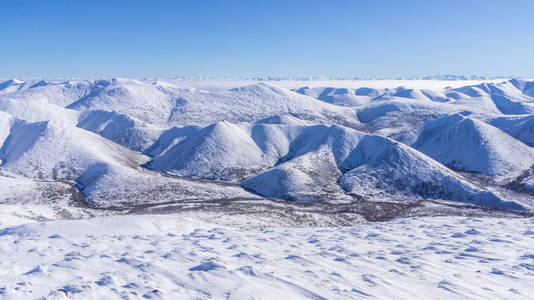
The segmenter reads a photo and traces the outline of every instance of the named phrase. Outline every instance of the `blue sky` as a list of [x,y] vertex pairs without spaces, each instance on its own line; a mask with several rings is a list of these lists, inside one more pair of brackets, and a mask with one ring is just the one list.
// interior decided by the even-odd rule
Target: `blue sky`
[[514,75],[534,78],[534,16],[534,1],[449,0],[445,1],[384,1],[380,0],[352,1],[290,1],[265,0],[251,1],[159,1],[155,0],[103,1],[8,1],[0,0],[0,77],[161,77],[188,76],[241,77],[261,75],[355,77],[402,77],[442,74]]

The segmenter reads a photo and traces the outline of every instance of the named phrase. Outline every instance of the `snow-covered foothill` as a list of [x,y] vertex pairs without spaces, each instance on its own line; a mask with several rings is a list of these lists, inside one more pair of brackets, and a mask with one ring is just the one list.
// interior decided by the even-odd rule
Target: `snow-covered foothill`
[[264,196],[303,201],[342,199],[345,194],[339,185],[348,193],[364,200],[378,200],[385,201],[420,198],[443,199],[493,207],[523,210],[523,206],[515,202],[507,200],[474,185],[464,178],[425,155],[401,143],[379,136],[370,136],[354,130],[335,126],[329,127],[318,126],[308,128],[291,143],[289,153],[281,159],[283,163],[241,182],[243,187]]
[[0,94],[2,94],[14,92],[18,91],[22,89],[26,83],[27,82],[15,79],[11,79],[0,83]]
[[521,210],[526,208],[516,202],[503,199],[493,193],[470,183],[464,178],[425,155],[401,143],[378,136],[366,136],[358,145],[341,167],[346,170],[350,170],[341,177],[340,184],[348,192],[354,195],[365,198],[386,200],[391,199],[407,199],[419,198],[442,199],[492,207]]
[[487,121],[488,123],[502,130],[518,140],[534,148],[534,115],[527,115],[525,116],[509,116],[493,118]]
[[114,79],[108,86],[69,105],[69,108],[77,110],[93,110],[97,109],[114,111],[123,114],[128,114],[133,117],[154,125],[162,127],[170,126],[205,125],[225,120],[231,122],[253,121],[277,115],[290,114],[302,119],[329,122],[337,122],[352,126],[359,126],[359,122],[355,119],[353,110],[332,105],[286,90],[263,84],[258,84],[236,88],[213,91],[181,88],[159,84],[149,84],[134,80]]
[[518,175],[524,170],[530,168],[534,163],[534,150],[497,128],[478,120],[457,114],[442,117],[426,122],[418,138],[412,145],[416,149],[450,167],[464,171],[477,172],[494,177],[498,180],[505,178],[512,178]]
[[11,127],[9,136],[0,147],[0,158],[2,162],[2,169],[31,178],[40,179],[65,180],[73,180],[92,164],[101,163],[120,166],[124,168],[136,168],[147,160],[145,156],[132,151],[88,131],[72,126],[50,121],[30,123],[22,120],[16,120]]
[[243,178],[258,171],[274,165],[278,160],[288,152],[290,142],[303,131],[306,126],[300,125],[272,124],[265,119],[251,125],[245,123],[235,124],[225,121],[216,123],[197,130],[189,127],[174,129],[174,138],[166,138],[162,141],[158,141],[157,147],[148,150],[147,154],[159,154],[147,166],[153,169],[162,170],[175,175],[227,180]]
[[303,87],[294,91],[300,94],[306,95],[328,103],[343,106],[357,106],[369,103],[371,101],[382,94],[380,90],[365,88],[356,89],[342,88],[334,88],[330,87],[322,88],[316,88]]
[[103,137],[135,151],[142,152],[154,144],[161,134],[163,130],[155,126],[136,119],[127,115],[119,114],[115,112],[98,110],[90,110],[81,113],[77,126],[95,133],[99,134]]
[[130,208],[149,204],[153,205],[179,203],[186,204],[192,201],[227,201],[233,199],[246,199],[261,200],[261,197],[246,191],[236,184],[224,184],[215,182],[191,180],[186,178],[180,178],[165,176],[159,173],[130,169],[102,163],[92,165],[76,179],[77,187],[85,197],[85,201],[100,208],[115,207],[121,207]]

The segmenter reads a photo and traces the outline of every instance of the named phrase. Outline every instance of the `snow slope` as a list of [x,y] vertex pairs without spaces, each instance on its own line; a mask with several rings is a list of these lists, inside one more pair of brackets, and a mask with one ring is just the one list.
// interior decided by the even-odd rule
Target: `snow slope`
[[337,167],[333,153],[326,147],[320,147],[318,150],[302,155],[241,182],[243,187],[260,195],[282,199],[301,201],[349,200],[351,200],[336,182],[342,174]]
[[173,174],[185,176],[190,176],[212,178],[230,178],[235,176],[240,177],[242,173],[251,172],[262,167],[262,151],[254,142],[245,128],[223,121],[208,126],[200,130],[189,138],[178,144],[164,154],[154,159],[149,165],[151,168],[169,171]]
[[346,195],[336,182],[342,174],[338,166],[358,143],[360,139],[364,134],[355,130],[339,126],[314,125],[306,127],[289,143],[286,153],[279,159],[279,164],[268,170],[253,177],[247,179],[241,183],[246,189],[254,191],[264,196],[305,201],[330,199],[334,200],[347,199]]
[[504,200],[494,194],[469,183],[466,179],[456,174],[442,165],[411,148],[395,141],[375,136],[368,136],[361,141],[342,167],[347,171],[340,180],[340,185],[350,193],[362,197],[376,197],[384,199],[392,198],[419,197],[435,199],[443,199],[493,207],[503,207],[511,209],[522,209],[522,206],[514,202]]
[[11,130],[11,126],[13,125],[14,119],[12,116],[6,113],[0,111],[0,144],[2,144],[9,135]]
[[492,193],[471,184],[465,179],[432,159],[405,145],[380,136],[371,136],[346,128],[334,126],[330,127],[318,126],[308,128],[291,143],[289,153],[281,159],[282,163],[241,183],[243,187],[264,196],[304,201],[347,198],[341,187],[353,196],[367,200],[378,200],[426,198],[450,200],[486,206],[522,210],[522,206],[514,202],[504,200]]
[[95,133],[99,134],[103,137],[135,151],[142,152],[154,144],[161,134],[163,130],[155,126],[136,119],[127,115],[121,114],[114,112],[98,110],[85,111],[81,113],[77,126]]
[[145,157],[94,134],[76,127],[50,121],[31,123],[17,119],[10,128],[10,135],[5,140],[0,149],[1,168],[30,178],[60,180],[74,180],[86,169],[94,164],[102,164],[115,165],[124,168],[138,168],[138,165],[146,161]]
[[0,83],[0,94],[2,94],[14,92],[18,91],[22,89],[26,83],[26,82],[15,79],[11,79]]
[[459,100],[487,102],[487,103],[492,102],[499,111],[504,114],[508,114],[512,115],[517,114],[530,114],[534,113],[534,93],[531,93],[531,86],[529,82],[521,81],[513,79],[513,80],[508,81],[495,84],[487,83],[483,83],[478,85],[463,87],[451,90],[447,95],[448,95]]
[[177,204],[187,205],[189,202],[192,206],[194,202],[227,201],[234,199],[243,199],[262,200],[259,196],[247,192],[237,185],[203,181],[190,180],[186,178],[178,178],[166,176],[158,173],[119,167],[106,164],[94,164],[76,179],[77,187],[83,194],[87,203],[98,208],[116,208],[133,209],[147,205],[151,206]]
[[168,121],[174,106],[173,94],[158,85],[146,84],[137,80],[125,79],[113,79],[106,82],[105,87],[74,101],[66,107],[77,110],[104,110],[113,111],[120,114],[127,114],[135,118],[157,126],[168,126]]
[[[261,120],[252,125],[246,124],[235,124],[224,121],[213,124],[198,130],[188,127],[181,130],[176,129],[176,139],[168,138],[166,142],[160,141],[157,146],[165,151],[154,149],[146,152],[150,154],[159,154],[148,165],[151,169],[163,170],[175,175],[227,180],[242,178],[273,165],[289,151],[289,143],[306,127],[302,125],[270,124],[271,120]],[[189,134],[183,138],[183,133]]]
[[4,98],[0,97],[0,111],[10,114],[13,117],[19,118],[31,122],[39,122],[52,120],[57,122],[75,125],[79,117],[78,112],[45,102],[37,100],[31,98],[27,99],[26,98],[22,99]]
[[418,138],[412,146],[416,149],[452,168],[485,174],[500,179],[504,177],[513,177],[534,165],[534,150],[495,127],[478,120],[456,114],[439,118],[425,123],[423,129]]
[[442,115],[463,112],[467,111],[476,115],[509,115],[532,114],[534,110],[534,101],[531,82],[515,80],[507,81],[489,81],[471,85],[451,87],[430,88],[426,81],[421,81],[418,87],[412,82],[406,82],[408,87],[401,86],[393,87],[387,83],[382,84],[384,88],[380,88],[379,81],[374,83],[370,82],[365,88],[354,82],[354,88],[325,86],[326,87],[308,86],[294,90],[300,93],[310,96],[322,101],[342,106],[356,106],[359,120],[370,126],[377,134],[389,136],[397,135],[407,131],[412,127],[422,122]]
[[37,199],[44,198],[51,199],[48,204],[52,204],[55,200],[59,200],[70,190],[71,186],[58,182],[44,182],[32,180],[12,173],[0,172],[0,186],[2,187],[0,190],[0,205],[11,204],[17,205],[26,204],[40,204]]
[[42,102],[64,107],[79,99],[106,86],[107,82],[104,80],[83,80],[55,81],[41,80],[39,81],[33,81],[21,82],[17,85],[18,89],[14,90],[12,84],[8,94],[7,89],[3,90],[0,89],[0,99],[4,98],[8,98],[20,101],[31,99],[35,101]]
[[489,120],[488,123],[502,130],[510,135],[515,138],[532,147],[534,146],[534,116],[530,115],[525,116],[510,116],[494,118]]
[[269,117],[286,114],[290,114],[302,119],[327,122],[337,122],[351,126],[358,126],[359,122],[355,118],[352,110],[323,103],[312,98],[264,84],[259,84],[224,90],[210,91],[191,89],[180,89],[170,86],[159,84],[148,84],[133,80],[119,79],[114,79],[108,86],[69,105],[68,108],[79,110],[93,110],[98,109],[114,111],[123,114],[128,114],[133,117],[154,125],[163,127],[168,126],[205,125],[225,120],[230,122],[253,121]]
[[374,98],[378,97],[381,93],[379,90],[366,88],[355,89],[341,88],[334,88],[330,87],[324,88],[314,88],[305,87],[295,90],[297,93],[309,96],[325,102],[337,105],[344,106],[356,106],[369,103]]
[[533,191],[534,191],[534,175],[531,175],[523,180],[522,184],[527,188]]
[[[363,299],[528,299],[534,292],[534,255],[531,247],[534,235],[534,219],[484,219],[453,217],[407,219],[349,227],[325,228],[239,228],[201,221],[202,215],[194,215],[112,217],[75,221],[61,221],[29,224],[0,230],[0,299],[52,298],[91,299],[95,298],[120,299],[150,298],[155,299],[196,299],[203,298],[250,299]],[[218,219],[214,214],[209,219]]]

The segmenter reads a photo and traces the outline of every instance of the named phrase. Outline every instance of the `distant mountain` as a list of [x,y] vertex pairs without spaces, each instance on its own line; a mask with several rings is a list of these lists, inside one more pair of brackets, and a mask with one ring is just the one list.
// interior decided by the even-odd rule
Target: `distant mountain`
[[487,80],[504,79],[508,79],[513,77],[507,76],[492,76],[470,75],[465,75],[443,74],[435,74],[437,75],[432,75],[420,77],[411,77],[407,79],[411,79],[430,80]]
[[472,75],[441,74],[436,74],[434,75],[421,76],[403,77],[397,77],[393,78],[389,77],[372,77],[368,78],[362,77],[335,77],[321,76],[299,77],[275,76],[264,76],[250,77],[242,78],[247,80],[268,81],[279,81],[284,80],[288,81],[293,80],[305,81],[338,80],[392,80],[390,79],[399,80],[435,80],[450,81],[463,80],[480,81],[502,79],[521,78],[514,76],[494,76]]

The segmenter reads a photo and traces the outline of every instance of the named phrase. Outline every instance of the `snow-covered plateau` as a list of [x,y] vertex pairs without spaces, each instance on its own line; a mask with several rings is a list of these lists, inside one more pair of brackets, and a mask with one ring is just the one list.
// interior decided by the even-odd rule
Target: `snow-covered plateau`
[[9,80],[0,82],[0,297],[11,299],[70,298],[123,299],[143,297],[173,299],[233,298],[310,298],[315,299],[366,298],[393,299],[432,298],[528,298],[534,285],[534,173],[534,81],[514,79],[471,80],[170,80],[99,79],[89,80]]

